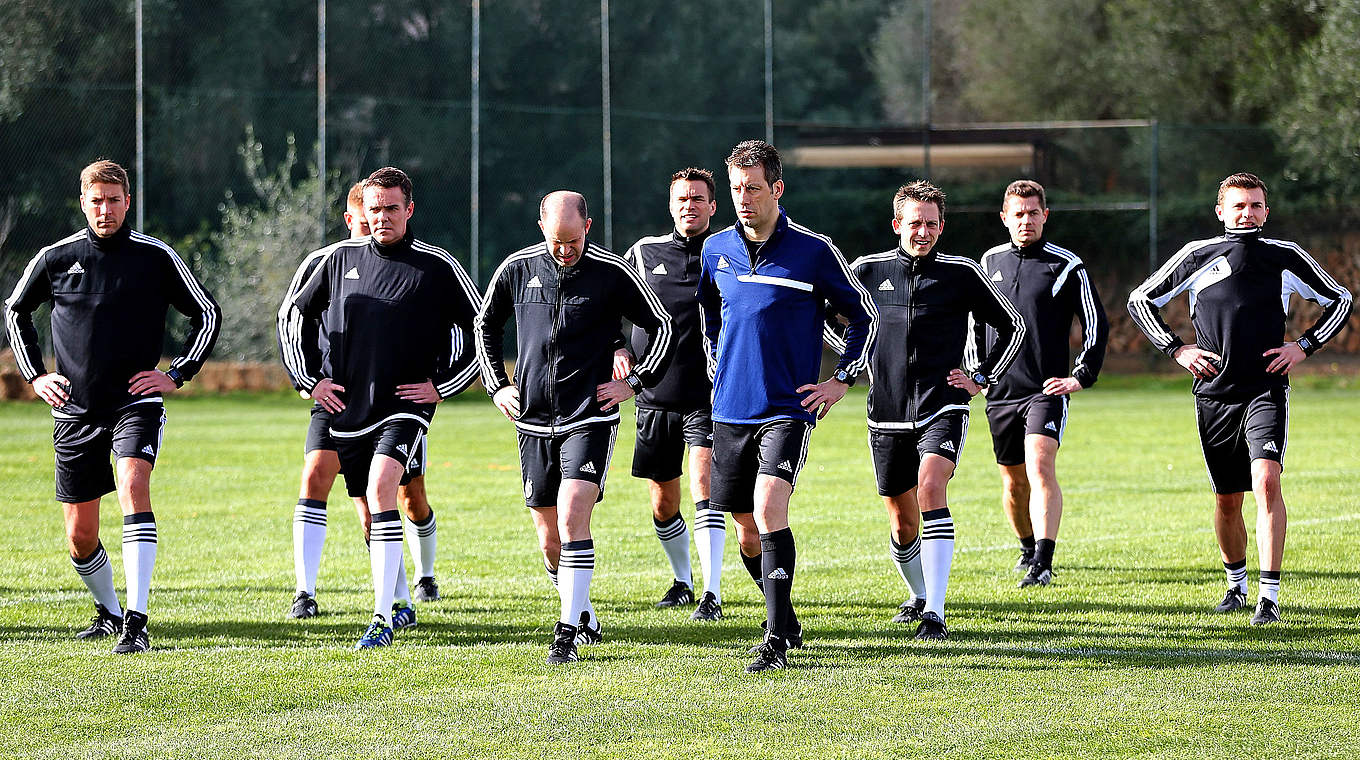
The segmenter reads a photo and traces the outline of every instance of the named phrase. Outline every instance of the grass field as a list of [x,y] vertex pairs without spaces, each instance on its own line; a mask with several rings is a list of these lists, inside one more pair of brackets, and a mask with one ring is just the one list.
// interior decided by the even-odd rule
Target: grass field
[[[741,672],[765,612],[729,532],[722,623],[691,624],[687,612],[651,609],[670,581],[639,482],[630,478],[632,429],[623,424],[604,502],[593,521],[598,560],[593,595],[607,637],[576,665],[554,669],[542,664],[558,601],[545,576],[520,495],[513,431],[480,393],[443,405],[432,433],[429,490],[439,516],[441,602],[420,606],[420,625],[383,651],[351,652],[371,609],[367,559],[351,507],[337,487],[319,585],[323,616],[303,622],[283,618],[293,590],[290,524],[306,417],[306,403],[285,395],[172,398],[163,455],[152,484],[161,544],[150,598],[152,653],[126,658],[71,638],[92,613],[91,601],[65,556],[60,514],[52,499],[50,418],[38,404],[0,404],[0,480],[11,519],[0,525],[0,674],[0,756],[49,758],[186,757],[863,758],[871,757],[1350,758],[1360,751],[1360,395],[1344,382],[1316,381],[1294,392],[1285,487],[1291,520],[1281,598],[1285,623],[1253,630],[1244,615],[1209,614],[1225,585],[1209,520],[1211,504],[1185,382],[1111,378],[1076,398],[1059,468],[1067,502],[1053,587],[1017,591],[1014,542],[997,503],[998,480],[979,400],[974,405],[972,435],[950,493],[959,538],[948,607],[951,639],[924,645],[888,621],[907,592],[888,559],[886,525],[866,451],[862,389],[858,389],[818,428],[791,512],[800,555],[794,593],[810,644],[792,655],[790,670],[753,677]],[[123,586],[117,502],[107,498],[101,529]],[[1248,564],[1254,600],[1257,566],[1254,542]]]

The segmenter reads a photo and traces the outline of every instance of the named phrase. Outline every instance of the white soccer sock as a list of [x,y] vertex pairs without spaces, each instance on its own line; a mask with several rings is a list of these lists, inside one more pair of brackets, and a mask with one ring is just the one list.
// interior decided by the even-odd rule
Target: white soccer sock
[[399,576],[404,570],[402,556],[402,527],[398,510],[388,510],[373,514],[370,529],[370,560],[374,586],[374,614],[380,616],[391,625],[391,609],[395,597],[396,583]]
[[1267,599],[1278,604],[1278,597],[1281,571],[1271,571],[1261,570],[1259,580],[1259,598]]
[[674,578],[692,587],[693,583],[689,551],[689,534],[682,517],[678,513],[672,519],[664,523],[654,519],[655,532],[664,549],[672,569]]
[[694,523],[694,535],[705,585],[704,592],[713,594],[721,604],[721,574],[725,541],[725,516],[723,512],[711,509],[708,500],[697,501]]
[[410,520],[405,523],[406,539],[413,556],[413,565],[419,577],[433,577],[437,542],[437,526],[433,509],[425,522],[420,524]]
[[317,579],[322,551],[327,531],[326,501],[307,499],[299,499],[293,515],[293,544],[296,585],[296,590],[315,596]]
[[921,558],[922,544],[921,538],[919,534],[905,546],[898,544],[894,538],[890,535],[890,545],[891,553],[898,571],[903,580],[907,584],[914,599],[924,599],[926,595],[926,589]]
[[922,513],[921,548],[921,562],[926,593],[926,612],[933,612],[943,620],[946,595],[955,542],[954,524],[948,508],[942,507]]
[[579,626],[582,612],[586,611],[590,605],[589,598],[589,590],[595,563],[595,555],[592,538],[562,543],[559,566],[560,621],[569,625]]
[[1227,562],[1223,563],[1229,586],[1239,591],[1245,596],[1248,589],[1247,582],[1246,559],[1237,562],[1229,563]]
[[124,516],[123,530],[123,554],[127,592],[127,610],[146,614],[150,582],[157,552],[157,530],[153,513],[148,511]]
[[407,573],[405,566],[404,559],[398,561],[397,577],[394,584],[394,601],[401,601],[411,605],[411,593]]
[[115,615],[122,616],[122,611],[113,582],[113,574],[108,556],[101,541],[89,556],[82,558],[71,557],[71,562],[97,603]]

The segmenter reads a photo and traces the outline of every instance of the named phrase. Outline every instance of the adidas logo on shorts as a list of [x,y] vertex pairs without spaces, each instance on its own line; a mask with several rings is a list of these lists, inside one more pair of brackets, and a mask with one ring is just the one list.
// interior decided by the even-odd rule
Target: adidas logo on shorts
[[148,444],[141,449],[141,453],[143,453],[154,457],[156,452],[153,446]]
[[776,469],[791,473],[793,469],[789,460],[784,460],[777,465]]
[[526,499],[532,498],[533,492],[533,486],[532,481],[526,479],[524,483],[524,495]]
[[357,267],[353,267],[344,274],[344,279],[356,280],[360,278],[360,276],[357,270]]
[[1044,426],[1045,429],[1057,432],[1056,424],[1052,421],[1048,421]]
[[767,577],[773,580],[787,580],[789,577],[788,573],[780,566],[770,573]]
[[940,446],[941,449],[950,452],[956,452],[955,444],[951,441],[944,441]]
[[396,446],[396,451],[397,451],[404,456],[408,455],[409,449],[406,444],[403,443]]
[[885,280],[877,286],[877,290],[882,291],[894,291],[895,289],[891,282],[889,278],[885,278]]
[[716,269],[720,270],[729,269],[729,264],[725,257],[720,257]]
[[86,271],[82,266],[79,261],[75,261],[71,266],[66,273],[69,274],[84,274]]
[[991,280],[997,282],[1003,281],[1003,276],[1001,272],[997,271],[992,275]]
[[595,467],[592,462],[588,462],[580,468],[581,473],[592,474],[598,474]]
[[666,275],[667,271],[663,263],[659,263],[652,273],[658,275]]
[[542,288],[541,282],[535,274],[526,285],[526,288]]
[[1265,451],[1274,453],[1278,453],[1278,449],[1276,445],[1273,441],[1269,441],[1261,448]]

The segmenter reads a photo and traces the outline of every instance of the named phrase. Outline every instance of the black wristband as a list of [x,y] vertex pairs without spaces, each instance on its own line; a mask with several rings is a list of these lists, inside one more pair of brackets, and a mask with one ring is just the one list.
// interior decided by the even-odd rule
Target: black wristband
[[633,392],[635,396],[640,393],[644,386],[640,378],[635,373],[631,372],[623,378],[623,379]]
[[185,382],[185,380],[178,369],[172,367],[164,373],[170,378],[177,388],[182,388]]

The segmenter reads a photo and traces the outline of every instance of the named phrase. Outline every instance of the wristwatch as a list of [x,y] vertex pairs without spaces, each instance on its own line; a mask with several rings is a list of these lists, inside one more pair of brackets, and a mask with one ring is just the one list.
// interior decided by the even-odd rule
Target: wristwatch
[[971,380],[981,388],[986,389],[991,384],[987,376],[980,372],[974,372],[971,376]]
[[855,384],[856,377],[844,369],[838,369],[833,373],[832,378],[849,386]]
[[1308,355],[1314,344],[1306,337],[1301,337],[1296,342],[1299,347]]
[[177,388],[182,388],[185,382],[185,380],[177,368],[171,368],[164,373],[170,378]]
[[640,378],[635,373],[631,372],[623,377],[623,379],[635,395],[639,394],[643,388],[643,384]]

